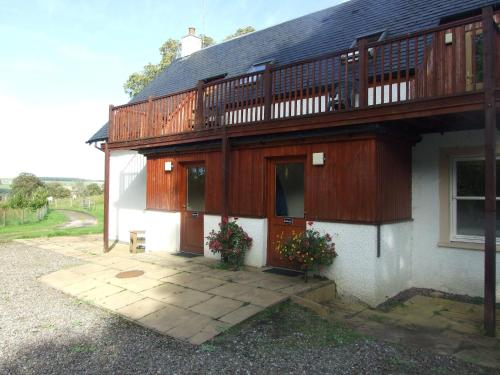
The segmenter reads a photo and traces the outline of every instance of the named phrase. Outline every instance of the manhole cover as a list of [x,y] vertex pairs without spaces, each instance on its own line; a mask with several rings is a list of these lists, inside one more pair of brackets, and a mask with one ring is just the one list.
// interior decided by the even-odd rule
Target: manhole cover
[[131,271],[126,271],[118,273],[115,277],[118,278],[132,278],[140,276],[144,274],[144,271],[140,270],[129,270]]

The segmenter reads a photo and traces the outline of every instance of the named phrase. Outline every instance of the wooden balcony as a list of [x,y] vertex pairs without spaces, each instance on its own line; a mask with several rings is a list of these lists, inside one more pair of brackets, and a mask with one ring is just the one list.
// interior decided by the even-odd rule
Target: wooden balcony
[[[477,16],[423,31],[375,43],[367,43],[361,40],[356,47],[282,66],[268,66],[263,71],[206,83],[201,82],[190,90],[121,106],[110,107],[109,142],[111,147],[140,147],[221,137],[221,130],[233,135],[257,134],[394,120],[480,109],[484,106],[483,83],[483,44],[483,17]],[[494,38],[496,62],[500,57],[500,36],[495,32]],[[498,87],[500,69],[495,68],[494,86]]]

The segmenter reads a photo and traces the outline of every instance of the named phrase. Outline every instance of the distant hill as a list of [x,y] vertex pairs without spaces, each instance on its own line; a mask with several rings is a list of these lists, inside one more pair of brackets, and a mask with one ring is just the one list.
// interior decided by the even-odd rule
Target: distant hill
[[[96,183],[101,185],[105,182],[102,180],[90,180],[79,178],[57,177],[38,177],[45,183],[53,183],[57,182],[63,185],[69,186],[73,185],[78,182],[82,182],[86,185],[92,183]],[[5,189],[10,190],[10,185],[12,182],[13,178],[9,177],[8,178],[0,177],[1,184],[0,185],[0,189]]]

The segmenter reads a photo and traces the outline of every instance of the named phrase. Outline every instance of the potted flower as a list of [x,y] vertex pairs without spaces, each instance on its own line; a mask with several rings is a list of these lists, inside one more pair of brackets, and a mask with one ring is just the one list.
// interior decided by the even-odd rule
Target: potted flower
[[[304,272],[304,276],[306,283],[309,272],[314,271],[323,266],[328,266],[332,264],[334,259],[338,255],[335,250],[335,245],[332,241],[332,237],[327,233],[321,235],[319,231],[309,228],[303,232],[297,233],[292,232],[292,236],[284,239],[282,234],[278,236],[277,249],[282,259],[289,262]],[[312,227],[312,222],[308,222],[309,227]]]
[[219,231],[212,230],[207,237],[207,244],[212,253],[220,253],[222,262],[230,268],[237,271],[243,264],[246,252],[251,248],[252,240],[239,224],[237,224],[237,217],[232,221],[225,220],[219,223]]

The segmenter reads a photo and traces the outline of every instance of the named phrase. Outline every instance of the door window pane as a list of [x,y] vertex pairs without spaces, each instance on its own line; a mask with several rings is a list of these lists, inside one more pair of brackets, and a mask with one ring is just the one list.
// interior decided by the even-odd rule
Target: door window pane
[[[456,219],[457,235],[472,236],[484,237],[484,210],[485,200],[457,200],[457,214]],[[497,208],[496,233],[496,237],[500,237],[500,211],[499,213],[500,205],[497,200]]]
[[205,195],[205,168],[202,166],[193,166],[187,168],[187,211],[204,211]]
[[285,163],[276,165],[276,199],[275,208],[276,216],[280,216],[302,218],[304,217],[304,163]]

